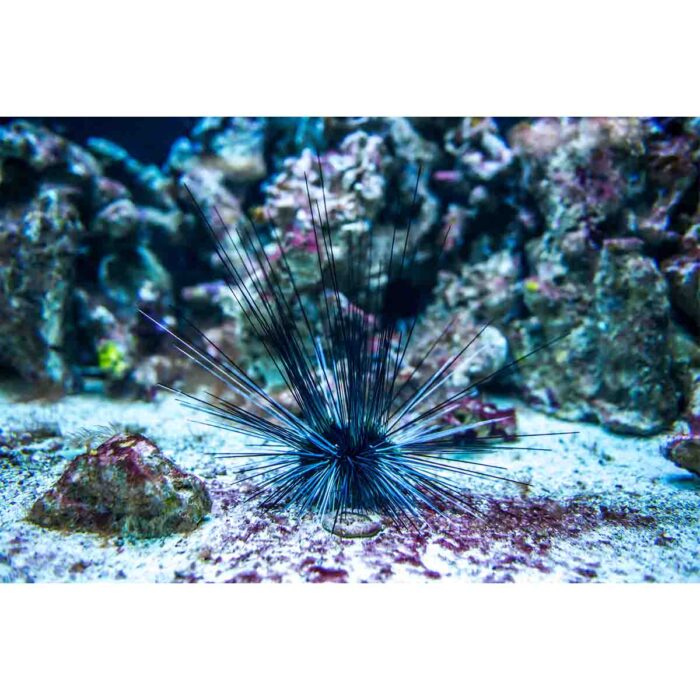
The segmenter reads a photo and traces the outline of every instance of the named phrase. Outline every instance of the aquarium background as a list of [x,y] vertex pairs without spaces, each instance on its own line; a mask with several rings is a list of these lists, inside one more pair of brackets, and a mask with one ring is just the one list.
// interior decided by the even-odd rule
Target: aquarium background
[[[389,539],[357,557],[373,564],[354,568],[327,553],[310,563],[282,557],[269,567],[237,562],[229,579],[390,580],[397,571],[429,579],[464,571],[469,550],[502,542],[510,554],[471,563],[473,577],[483,581],[556,575],[567,580],[697,580],[697,524],[692,526],[700,467],[700,118],[289,117],[291,118],[3,118],[0,122],[0,364],[5,394],[2,446],[7,463],[26,464],[28,452],[55,445],[48,472],[31,474],[31,489],[6,472],[6,494],[14,494],[6,522],[15,523],[76,455],[101,443],[90,435],[68,444],[70,430],[93,429],[103,439],[125,432],[146,432],[173,460],[190,464],[211,482],[195,509],[172,516],[195,527],[204,512],[227,512],[240,504],[225,486],[226,467],[198,464],[193,436],[177,447],[183,416],[158,409],[162,385],[190,391],[218,391],[199,368],[175,350],[171,338],[138,311],[182,331],[191,320],[280,401],[290,400],[280,379],[225,284],[225,273],[193,198],[213,225],[213,235],[226,247],[239,226],[254,224],[286,248],[303,293],[318,289],[312,226],[307,210],[306,179],[315,198],[321,190],[320,165],[341,268],[355,246],[386,245],[396,230],[406,233],[408,268],[399,278],[387,280],[383,305],[370,308],[362,297],[348,300],[371,314],[415,324],[415,340],[405,363],[414,368],[449,321],[453,323],[438,352],[417,374],[425,376],[479,333],[476,356],[450,379],[452,389],[488,380],[445,419],[453,424],[505,415],[492,437],[514,437],[520,426],[579,431],[580,437],[557,441],[556,474],[549,485],[562,499],[536,502],[536,512],[519,500],[487,504],[492,530],[475,535],[460,525],[440,545],[462,563],[429,564],[422,559],[428,540]],[[631,538],[617,579],[612,552],[606,564],[592,554],[561,554],[557,564],[547,559],[553,536],[578,538],[598,528],[622,527]],[[114,561],[71,571],[68,553],[58,578],[118,575]],[[6,557],[7,579],[52,577],[21,558]],[[239,508],[226,537],[238,543],[241,528],[259,527]],[[273,539],[284,553],[287,524],[277,523]],[[198,579],[172,564],[166,576]],[[639,482],[665,479],[655,495]],[[671,547],[674,556],[666,568],[656,566]],[[576,497],[603,493],[594,506]],[[201,565],[213,576],[214,553]],[[391,551],[405,552],[387,569]],[[158,474],[170,474],[168,464],[159,461]],[[535,352],[508,372],[498,371]],[[648,558],[634,567],[642,546]],[[146,535],[168,536],[168,527]]]
[[213,219],[215,207],[231,231],[249,218],[275,226],[290,249],[310,252],[310,223],[304,214],[304,175],[315,178],[317,152],[327,172],[330,218],[342,233],[361,243],[412,223],[412,269],[393,285],[383,314],[422,318],[420,329],[427,337],[448,314],[460,318],[454,334],[465,337],[486,320],[491,322],[480,370],[484,375],[551,336],[570,335],[502,381],[502,387],[540,409],[567,418],[600,422],[612,431],[644,435],[658,433],[684,414],[691,419],[697,413],[698,249],[698,157],[700,121],[692,119],[289,118],[49,119],[5,120],[0,129],[0,204],[2,269],[0,363],[40,391],[93,391],[145,397],[157,383],[185,381],[188,371],[138,312],[139,306],[159,318],[185,313],[251,361],[258,353],[222,286],[223,271],[185,189],[186,185]]

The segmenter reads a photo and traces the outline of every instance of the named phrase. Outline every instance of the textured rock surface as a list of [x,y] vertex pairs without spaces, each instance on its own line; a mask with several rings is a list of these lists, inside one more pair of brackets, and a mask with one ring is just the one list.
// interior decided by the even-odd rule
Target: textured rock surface
[[190,138],[182,138],[174,144],[168,161],[168,167],[174,171],[185,172],[203,167],[221,173],[223,178],[236,182],[252,182],[263,179],[266,175],[266,165],[264,156],[265,134],[265,120],[254,118],[204,118],[194,129]]
[[[649,188],[658,187],[663,169],[647,124],[637,120],[541,120],[517,130],[512,140],[538,179],[534,191],[546,221],[543,238],[532,240],[527,247],[529,268],[535,273],[523,283],[523,300],[529,315],[513,324],[508,333],[515,355],[566,333],[571,334],[523,365],[521,375],[525,391],[533,403],[567,418],[598,420],[615,431],[649,434],[667,427],[679,413],[681,405],[670,339],[671,308],[668,288],[638,223],[648,215]],[[650,139],[650,162],[645,161],[644,139]],[[637,177],[648,168],[649,179]]]
[[423,318],[416,326],[415,339],[407,354],[405,366],[400,376],[407,379],[412,375],[412,386],[419,386],[446,363],[452,360],[470,343],[469,347],[454,364],[454,370],[447,380],[437,391],[435,395],[445,398],[495,373],[505,366],[508,356],[508,340],[497,327],[484,328],[484,324],[475,321],[468,310],[461,309],[444,316],[430,306]]
[[[172,300],[172,281],[151,247],[167,238],[171,246],[183,217],[173,199],[174,183],[155,166],[144,166],[115,144],[95,138],[91,144],[94,154],[32,122],[16,121],[0,129],[0,363],[17,371],[25,379],[39,382],[53,389],[82,389],[97,375],[109,384],[122,381],[131,370],[139,351],[137,305],[159,314]],[[111,360],[105,361],[104,348],[108,346]]]
[[667,426],[678,415],[679,395],[672,374],[672,359],[669,341],[670,308],[667,286],[654,261],[613,240],[607,240],[605,244],[594,280],[596,292],[594,319],[599,330],[597,350],[601,379],[601,384],[593,403],[602,424],[617,430],[645,433],[653,433]]
[[62,386],[71,384],[70,368],[66,356],[66,338],[64,320],[70,307],[74,274],[74,262],[78,239],[82,226],[69,193],[62,189],[45,187],[28,202],[9,207],[0,214],[0,363],[12,368],[28,381]]
[[[263,233],[283,242],[309,317],[320,291],[316,244],[307,207],[306,174],[312,201],[323,200],[315,155],[321,160],[340,283],[348,300],[374,315],[420,316],[405,370],[409,373],[420,354],[454,317],[441,357],[458,351],[487,320],[493,322],[471,363],[462,365],[453,382],[468,384],[562,334],[570,335],[498,379],[500,389],[520,394],[536,407],[569,419],[598,421],[611,430],[648,434],[666,428],[676,417],[700,414],[700,366],[697,337],[700,326],[700,138],[696,120],[672,118],[551,118],[512,120],[472,118],[390,118],[199,119],[189,136],[174,143],[164,167],[139,162],[117,143],[91,137],[82,148],[35,122],[15,121],[0,129],[0,365],[55,388],[152,397],[158,382],[191,387],[202,375],[173,354],[168,337],[135,312],[138,307],[183,331],[188,327],[174,316],[173,305],[218,340],[269,387],[279,380],[222,281],[225,271],[186,191],[191,191],[212,224],[215,237],[230,253],[241,240],[236,229],[250,221],[263,228],[270,217],[279,231]],[[386,299],[354,289],[344,270],[352,248],[370,253],[367,265],[373,292],[387,291]],[[405,262],[390,280],[374,265],[395,235],[400,251],[411,219]],[[249,285],[259,263],[252,258],[244,274]],[[272,251],[273,270],[283,268],[278,252]]]
[[670,439],[666,444],[662,446],[662,454],[668,459],[678,466],[700,476],[700,437],[695,433],[682,434]]
[[535,279],[525,280],[524,299],[534,318],[515,322],[510,332],[515,354],[524,354],[558,337],[569,334],[523,363],[520,372],[525,389],[531,400],[544,409],[572,419],[596,419],[612,430],[649,435],[668,426],[679,413],[679,394],[673,373],[670,334],[670,309],[665,281],[654,261],[641,253],[641,242],[635,239],[609,239],[605,243],[590,287],[572,282],[551,283]]
[[670,285],[671,299],[683,313],[687,315],[696,329],[700,327],[700,249],[693,244],[693,249],[688,252],[674,256],[665,260],[662,267]]
[[108,534],[125,534],[143,537],[159,537],[176,532],[186,532],[194,529],[211,509],[211,500],[203,482],[197,477],[183,472],[162,454],[155,444],[139,434],[117,434],[92,450],[75,458],[53,487],[36,501],[29,512],[28,519],[42,526],[72,531],[76,530],[93,531]]
[[71,383],[70,368],[66,358],[67,349],[64,319],[70,308],[76,251],[83,227],[79,214],[79,207],[92,178],[100,171],[91,156],[66,140],[38,126],[22,121],[0,128],[0,363],[13,369],[29,381],[62,386]]

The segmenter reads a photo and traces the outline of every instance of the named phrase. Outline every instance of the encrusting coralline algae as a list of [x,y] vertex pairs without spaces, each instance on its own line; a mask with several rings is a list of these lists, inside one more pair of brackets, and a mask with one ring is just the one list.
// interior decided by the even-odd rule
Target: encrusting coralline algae
[[123,433],[114,436],[98,446],[75,458],[54,485],[33,504],[28,515],[29,520],[39,525],[63,530],[96,532],[107,535],[127,535],[135,537],[160,537],[177,532],[187,532],[195,528],[211,509],[212,503],[204,482],[195,476],[185,473],[162,454],[156,445],[142,435]]

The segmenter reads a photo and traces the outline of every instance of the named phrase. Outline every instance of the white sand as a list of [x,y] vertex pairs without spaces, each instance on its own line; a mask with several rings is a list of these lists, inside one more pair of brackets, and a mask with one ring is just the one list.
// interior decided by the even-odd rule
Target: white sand
[[[5,384],[0,391],[0,424],[5,435],[28,432],[19,450],[5,450],[0,457],[0,581],[81,581],[104,580],[153,581],[203,580],[340,581],[588,581],[700,581],[700,479],[675,467],[661,456],[658,448],[664,437],[640,438],[611,435],[596,426],[561,422],[516,403],[520,433],[579,430],[579,435],[524,439],[514,445],[552,447],[552,452],[505,451],[488,457],[491,463],[509,467],[508,477],[533,481],[527,494],[515,485],[479,480],[464,480],[465,488],[484,497],[485,522],[453,515],[453,522],[435,520],[433,532],[403,533],[390,526],[372,540],[341,540],[325,532],[313,518],[295,519],[260,511],[255,505],[243,503],[232,465],[204,453],[234,447],[234,435],[189,422],[197,416],[177,405],[172,397],[162,397],[155,403],[117,401],[95,396],[71,396],[54,403],[14,401],[13,387]],[[110,423],[143,432],[182,468],[204,478],[212,493],[214,508],[207,520],[191,534],[135,542],[83,533],[62,533],[44,529],[22,520],[34,500],[55,481],[78,450],[67,438],[73,432]],[[489,503],[514,514],[512,522],[492,513]],[[544,503],[555,515],[540,522],[537,507]],[[544,548],[528,551],[536,530]],[[52,438],[36,434],[48,428],[59,435]]]

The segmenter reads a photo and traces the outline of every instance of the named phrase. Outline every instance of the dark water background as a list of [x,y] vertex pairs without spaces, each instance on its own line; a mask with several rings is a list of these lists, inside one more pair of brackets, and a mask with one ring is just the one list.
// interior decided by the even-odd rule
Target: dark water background
[[[30,117],[31,121],[40,123],[72,141],[84,146],[91,137],[105,138],[125,148],[131,156],[142,162],[162,165],[166,160],[173,142],[180,137],[187,136],[201,117]],[[503,135],[513,126],[525,118],[519,117],[494,118]],[[0,117],[0,126],[13,121],[18,117]]]
[[[167,158],[171,145],[178,137],[187,136],[200,117],[43,117],[30,119],[34,122],[38,122],[74,142],[84,145],[90,137],[101,137],[114,142],[125,148],[134,158],[146,163],[153,163],[161,165]],[[13,121],[17,117],[1,117],[0,125]]]

